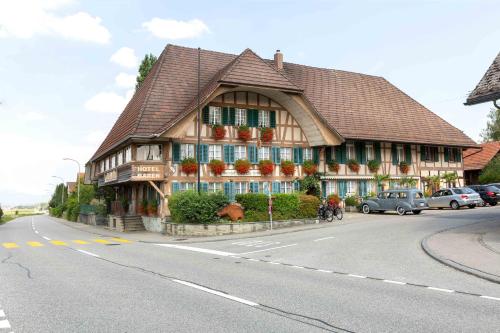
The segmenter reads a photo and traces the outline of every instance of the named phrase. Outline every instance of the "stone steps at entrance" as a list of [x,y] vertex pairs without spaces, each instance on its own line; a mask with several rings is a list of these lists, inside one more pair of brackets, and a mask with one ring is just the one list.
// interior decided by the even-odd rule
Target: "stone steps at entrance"
[[130,216],[129,215],[121,216],[109,215],[109,228],[121,232],[138,231],[142,231],[146,230],[142,221],[142,217],[138,215]]

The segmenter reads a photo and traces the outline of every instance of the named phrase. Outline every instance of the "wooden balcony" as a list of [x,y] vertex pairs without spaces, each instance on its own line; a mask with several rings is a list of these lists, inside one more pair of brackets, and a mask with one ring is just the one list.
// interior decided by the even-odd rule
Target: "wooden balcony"
[[165,164],[160,161],[134,161],[104,172],[98,175],[98,186],[106,186],[128,182],[151,181],[161,181],[165,179]]

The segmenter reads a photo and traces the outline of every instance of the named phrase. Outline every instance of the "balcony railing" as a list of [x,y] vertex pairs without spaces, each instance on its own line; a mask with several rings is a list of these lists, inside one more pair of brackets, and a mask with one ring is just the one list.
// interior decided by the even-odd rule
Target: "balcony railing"
[[165,179],[165,166],[163,162],[157,161],[133,161],[119,166],[113,169],[105,171],[105,172],[98,175],[98,180],[99,186],[109,185],[133,181],[160,181]]

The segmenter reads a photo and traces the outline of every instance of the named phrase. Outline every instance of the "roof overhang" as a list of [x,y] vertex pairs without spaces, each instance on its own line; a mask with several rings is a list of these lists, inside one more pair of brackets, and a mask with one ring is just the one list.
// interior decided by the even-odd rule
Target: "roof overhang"
[[500,91],[496,91],[498,92],[493,92],[488,94],[482,95],[475,97],[468,97],[467,101],[463,104],[468,106],[473,105],[479,104],[487,102],[494,102],[498,100],[500,100]]

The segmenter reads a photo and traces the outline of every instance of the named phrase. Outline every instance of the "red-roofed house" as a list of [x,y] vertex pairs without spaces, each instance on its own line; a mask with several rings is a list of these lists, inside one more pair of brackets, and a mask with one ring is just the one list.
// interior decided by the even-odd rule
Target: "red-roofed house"
[[464,175],[465,181],[467,185],[478,184],[478,178],[483,168],[494,158],[500,155],[500,141],[495,141],[493,142],[487,142],[480,145],[480,148],[470,148],[464,151]]

